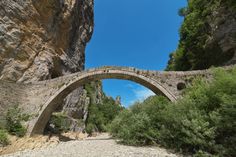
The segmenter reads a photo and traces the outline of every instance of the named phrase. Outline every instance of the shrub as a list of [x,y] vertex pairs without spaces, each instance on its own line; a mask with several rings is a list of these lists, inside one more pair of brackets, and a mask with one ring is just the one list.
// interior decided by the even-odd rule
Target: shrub
[[184,152],[190,152],[195,154],[195,156],[220,156],[231,157],[236,154],[235,148],[233,147],[236,142],[236,125],[235,121],[236,113],[236,68],[230,71],[216,70],[215,71],[214,79],[210,82],[203,79],[196,79],[193,83],[192,87],[188,87],[183,98],[176,103],[171,103],[162,97],[153,97],[149,98],[142,103],[137,103],[129,109],[124,111],[116,117],[110,126],[110,131],[113,136],[119,138],[124,144],[141,145],[148,144],[157,142],[168,148],[172,148]]
[[116,116],[116,117],[111,123],[108,128],[109,128],[110,133],[115,137],[117,137],[122,138],[122,134],[119,133],[121,133],[120,128],[121,130],[124,124],[125,126],[127,122],[128,123],[129,118],[132,116],[132,112],[129,110],[125,110],[123,111]]
[[232,156],[236,153],[234,148],[232,146],[236,138],[236,126],[234,122],[236,110],[236,67],[232,71],[228,72],[221,70],[215,70],[215,76],[211,83],[201,79],[195,80],[192,87],[186,90],[186,94],[182,100],[178,101],[176,105],[171,105],[164,109],[161,115],[160,124],[161,122],[162,127],[160,131],[160,139],[161,143],[169,147],[190,152],[197,152],[200,150],[206,152],[223,156]]
[[6,129],[10,134],[15,135],[19,137],[20,137],[24,136],[26,132],[26,128],[20,123],[23,121],[24,121],[28,120],[29,116],[25,114],[22,114],[22,113],[21,109],[17,106],[16,106],[12,108],[9,108],[6,114],[6,123],[5,125]]
[[85,129],[88,134],[91,135],[94,131],[95,133],[96,127],[94,124],[89,123],[88,125],[87,123],[86,129]]
[[100,104],[90,104],[88,112],[88,117],[86,123],[86,127],[90,127],[89,128],[85,130],[89,130],[90,133],[92,133],[92,131],[97,131],[95,132],[103,131],[105,130],[104,126],[105,120],[103,113],[100,111],[98,105]]
[[86,129],[87,133],[91,134],[93,132],[102,132],[107,130],[107,127],[111,122],[119,113],[119,112],[124,108],[119,105],[115,104],[115,101],[111,98],[106,97],[103,99],[103,103],[99,104],[90,104],[89,106],[88,113],[88,117],[86,121]]
[[6,144],[10,144],[9,143],[6,131],[0,129],[0,147],[2,145],[3,146],[8,145]]
[[160,127],[159,123],[157,123],[159,120],[159,114],[169,103],[167,99],[163,97],[158,97],[154,96],[156,97],[150,97],[147,99],[142,103],[136,103],[127,110],[125,110],[118,115],[111,124],[109,128],[109,130],[114,137],[120,138],[122,143],[136,145],[140,145],[153,144],[157,142],[157,137],[159,137],[159,133],[158,130]]
[[121,131],[123,131],[123,135],[125,136],[126,140],[121,142],[128,144],[139,145],[151,144],[150,134],[150,119],[146,113],[145,113],[142,112],[138,114],[134,114],[134,115],[130,117],[129,122],[130,123],[128,123],[122,127]]
[[195,154],[194,153],[193,157],[218,157],[218,156],[210,154],[206,152],[200,150]]
[[68,118],[65,114],[61,113],[53,113],[50,119],[50,126],[53,126],[52,132],[54,133],[58,133],[65,132],[69,131],[70,127],[69,120],[68,122]]

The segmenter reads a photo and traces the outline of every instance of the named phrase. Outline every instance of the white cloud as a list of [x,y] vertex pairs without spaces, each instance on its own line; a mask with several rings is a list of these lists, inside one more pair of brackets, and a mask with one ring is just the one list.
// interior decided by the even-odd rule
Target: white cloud
[[131,105],[135,103],[136,102],[141,102],[145,100],[147,98],[156,94],[154,93],[150,90],[146,88],[141,86],[136,86],[138,87],[131,85],[128,84],[127,87],[131,88],[132,92],[134,93],[135,97],[133,100],[129,101],[129,105]]
[[155,95],[151,90],[144,88],[140,89],[137,89],[133,90],[137,99],[140,101],[142,101],[151,96]]
[[129,83],[130,84],[127,84],[124,86],[132,89],[134,88],[134,85]]

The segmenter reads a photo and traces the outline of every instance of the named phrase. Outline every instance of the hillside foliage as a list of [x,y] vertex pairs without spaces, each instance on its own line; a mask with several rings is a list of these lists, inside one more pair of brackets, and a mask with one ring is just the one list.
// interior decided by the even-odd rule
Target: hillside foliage
[[0,147],[3,146],[7,145],[9,142],[8,135],[7,137],[7,132],[5,130],[1,129],[0,130]]
[[54,112],[51,116],[50,121],[49,119],[49,124],[46,129],[46,132],[54,133],[55,134],[59,134],[64,132],[68,132],[70,129],[70,125],[69,118],[65,113],[61,112]]
[[8,134],[13,135],[20,137],[22,137],[25,135],[26,131],[26,129],[24,125],[23,126],[23,122],[28,121],[28,120],[30,117],[30,115],[23,113],[21,108],[18,107],[18,105],[14,105],[14,106],[9,108],[6,112],[5,114],[0,116],[0,145],[4,146],[8,144],[9,144]]
[[28,120],[30,117],[30,115],[23,113],[21,108],[18,107],[18,105],[14,105],[14,106],[9,108],[4,115],[1,116],[0,125],[1,135],[4,135],[4,133],[8,133],[12,135],[14,135],[20,137],[24,136],[26,132],[26,129],[24,125],[23,126],[23,122],[28,121]]
[[111,123],[111,122],[123,109],[123,107],[115,103],[116,102],[112,99],[114,98],[106,97],[105,97],[102,102],[103,103],[97,104],[90,104],[89,106],[88,113],[88,117],[86,123],[86,132],[90,134],[94,132],[103,132],[107,130],[107,125]]
[[130,145],[141,145],[160,144],[168,148],[174,149],[181,152],[192,153],[196,156],[217,156],[232,157],[236,154],[236,150],[234,146],[236,142],[236,124],[235,120],[236,116],[236,67],[232,71],[228,72],[220,70],[215,70],[214,80],[210,82],[203,79],[199,78],[194,81],[192,86],[187,88],[185,92],[184,98],[175,103],[169,102],[166,98],[158,96],[149,98],[142,103],[136,103],[130,108],[122,112],[114,119],[109,128],[109,130],[113,136],[119,139],[122,143]]
[[215,12],[221,8],[225,7],[223,8],[230,10],[234,10],[236,15],[236,0],[188,0],[188,7],[179,9],[179,15],[184,17],[184,21],[180,29],[180,39],[178,47],[176,51],[170,54],[170,58],[166,70],[185,70],[204,69],[208,68],[212,66],[216,66],[221,65],[233,57],[234,53],[223,53],[219,45],[208,45],[208,41],[212,36],[211,32],[212,32],[211,20],[213,17]]

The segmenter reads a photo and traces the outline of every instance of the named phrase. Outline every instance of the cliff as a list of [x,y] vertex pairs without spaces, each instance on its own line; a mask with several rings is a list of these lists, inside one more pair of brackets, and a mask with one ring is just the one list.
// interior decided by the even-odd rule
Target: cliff
[[[92,35],[94,26],[93,11],[93,0],[31,0],[27,1],[23,0],[8,0],[6,1],[0,1],[0,80],[5,80],[17,82],[30,82],[51,79],[60,76],[80,71],[84,69],[85,57],[85,48]],[[79,116],[83,116],[85,111],[87,98],[85,90],[81,87],[70,94],[62,105],[63,111],[67,113],[69,117],[76,118]]]
[[208,68],[212,66],[219,66],[232,64],[236,63],[236,0],[214,0],[210,1],[200,0],[188,0],[188,7],[180,9],[179,14],[184,17],[184,21],[180,29],[180,39],[179,44],[177,50],[170,55],[170,59],[168,65],[167,70],[187,70],[204,69]]
[[10,0],[0,2],[0,64],[0,78],[19,82],[43,80],[53,78],[70,73],[80,71],[84,69],[85,56],[84,51],[86,44],[90,39],[93,31],[93,2],[90,0],[80,1],[72,0],[68,1],[46,0],[18,1]]

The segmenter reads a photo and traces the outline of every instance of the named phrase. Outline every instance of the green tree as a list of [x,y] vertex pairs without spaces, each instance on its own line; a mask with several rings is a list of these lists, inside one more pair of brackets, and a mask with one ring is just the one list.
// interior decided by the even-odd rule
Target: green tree
[[223,8],[227,11],[231,12],[236,15],[236,1],[234,0],[189,0],[187,8],[181,8],[179,11],[179,15],[184,17],[184,21],[179,31],[180,35],[180,39],[179,44],[177,49],[174,53],[170,55],[170,59],[167,66],[166,70],[182,70],[201,69],[210,68],[208,67],[220,65],[224,63],[233,57],[234,52],[223,53],[218,43],[213,44],[209,45],[208,42],[212,35],[212,29],[210,25],[209,19],[215,18],[214,13]]
[[21,137],[25,135],[26,131],[26,128],[22,125],[22,121],[27,121],[29,119],[29,115],[25,114],[23,114],[21,109],[20,109],[17,105],[13,107],[8,109],[6,115],[6,126],[5,126],[7,131],[11,134],[14,135]]
[[114,119],[110,126],[110,131],[113,136],[119,138],[124,144],[140,145],[158,143],[168,148],[173,148],[182,152],[190,152],[198,156],[218,156],[233,157],[236,153],[234,146],[236,142],[236,124],[235,120],[236,116],[236,67],[228,71],[214,69],[214,76],[211,81],[198,78],[192,83],[192,86],[187,88],[183,98],[174,103],[169,102],[166,98],[160,97],[150,97],[142,103],[137,103],[129,109],[125,110]]
[[122,109],[123,111],[123,107],[115,103],[114,99],[109,97],[104,97],[101,104],[90,104],[89,106],[88,113],[88,117],[86,123],[86,131],[91,134],[93,132],[99,132],[106,131],[107,129],[107,127],[116,116],[116,114],[117,116]]

